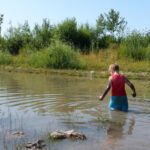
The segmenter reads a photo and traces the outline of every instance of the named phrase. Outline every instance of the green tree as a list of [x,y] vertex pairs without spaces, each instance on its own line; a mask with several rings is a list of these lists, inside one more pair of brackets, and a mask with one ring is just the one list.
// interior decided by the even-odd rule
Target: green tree
[[124,18],[120,17],[120,13],[115,11],[114,9],[111,9],[108,14],[106,14],[107,21],[106,24],[107,29],[111,34],[112,36],[119,35],[123,32],[127,24],[127,23]]
[[24,21],[26,22],[22,25],[21,25],[20,29],[21,27],[21,32],[20,30],[21,34],[20,32],[21,36],[21,37],[23,41],[23,46],[30,45],[31,44],[32,36],[32,35],[29,24],[28,25],[28,21]]
[[96,21],[96,27],[97,37],[103,37],[105,35],[106,31],[106,20],[103,14],[100,14],[100,15]]
[[0,15],[0,38],[1,36],[1,26],[3,22],[3,16],[5,15],[1,14]]
[[84,24],[83,24],[78,28],[77,33],[77,47],[81,49],[81,52],[85,53],[89,53],[90,49],[93,49],[92,45],[94,41],[95,37],[95,31],[94,29],[90,27],[88,23]]
[[11,53],[11,54],[16,55],[20,52],[21,48],[25,47],[26,46],[30,45],[32,38],[32,36],[29,25],[27,21],[24,21],[26,22],[22,25],[20,25],[17,27],[10,26],[10,27],[4,37],[5,37],[6,42],[4,43],[5,45],[4,44],[5,50],[6,50]]
[[20,26],[15,28],[15,27],[12,26],[10,27],[5,35],[5,39],[6,41],[5,46],[5,50],[12,54],[12,55],[16,55],[20,52],[19,51],[23,46],[23,41],[21,33],[21,24]]
[[64,42],[71,43],[75,45],[76,45],[77,39],[77,25],[76,20],[75,18],[69,19],[68,18],[61,23],[57,25],[57,28],[55,33],[58,38],[59,39]]
[[108,13],[100,14],[100,15],[96,21],[97,32],[100,37],[101,33],[102,35],[106,35],[108,34],[114,37],[118,36],[122,36],[121,35],[124,31],[126,27],[127,23],[123,17],[120,17],[120,13],[119,12],[114,10],[115,9],[111,9]]
[[52,25],[51,25],[49,20],[45,19],[43,19],[43,22],[41,26],[40,26],[37,24],[35,24],[32,34],[33,38],[32,44],[35,49],[39,49],[49,46],[51,38],[52,38],[52,29],[53,31]]

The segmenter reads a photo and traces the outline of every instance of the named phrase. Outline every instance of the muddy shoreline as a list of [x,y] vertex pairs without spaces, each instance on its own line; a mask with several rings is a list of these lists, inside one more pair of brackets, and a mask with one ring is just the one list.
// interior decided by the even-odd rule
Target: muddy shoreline
[[[70,76],[88,77],[91,78],[108,78],[109,75],[107,71],[103,71],[102,69],[102,71],[92,70],[73,70],[57,69],[38,68],[26,67],[21,67],[5,66],[0,66],[0,71],[3,72],[13,72],[26,73],[43,74],[54,74]],[[129,79],[142,80],[150,80],[150,72],[123,72],[123,74],[125,74]]]

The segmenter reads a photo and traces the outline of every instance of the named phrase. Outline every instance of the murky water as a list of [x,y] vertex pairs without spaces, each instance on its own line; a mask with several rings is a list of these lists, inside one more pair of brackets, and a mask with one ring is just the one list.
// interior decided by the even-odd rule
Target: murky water
[[[106,88],[107,79],[92,79],[88,77],[70,77],[54,75],[18,74],[20,73],[0,73],[0,150],[16,150],[19,145],[23,145],[29,141],[32,141],[41,138],[45,139],[47,145],[44,149],[57,150],[99,150],[97,149],[106,150],[149,150],[150,144],[150,81],[133,81],[137,90],[137,98],[134,99],[130,96],[131,92],[128,87],[127,90],[129,97],[129,113],[110,112],[108,108],[108,103],[109,95],[101,102],[97,100],[97,96]],[[87,136],[87,140],[83,141],[63,140],[54,142],[47,140],[48,133],[58,129],[68,130],[73,129],[79,132],[83,133]],[[7,135],[8,131],[23,131],[26,135],[19,138],[11,137]],[[22,149],[21,147],[17,149]]]

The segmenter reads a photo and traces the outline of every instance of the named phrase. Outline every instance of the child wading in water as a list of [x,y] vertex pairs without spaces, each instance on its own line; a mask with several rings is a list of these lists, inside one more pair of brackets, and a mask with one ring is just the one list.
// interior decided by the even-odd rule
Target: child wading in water
[[111,75],[109,78],[109,82],[107,87],[102,96],[99,96],[99,100],[103,100],[106,95],[109,91],[111,88],[111,96],[110,100],[109,105],[110,110],[118,110],[126,112],[128,111],[128,101],[125,89],[125,83],[131,88],[133,92],[132,95],[134,97],[136,97],[136,93],[134,85],[123,75],[119,73],[119,66],[115,64],[113,64],[109,66],[109,72]]

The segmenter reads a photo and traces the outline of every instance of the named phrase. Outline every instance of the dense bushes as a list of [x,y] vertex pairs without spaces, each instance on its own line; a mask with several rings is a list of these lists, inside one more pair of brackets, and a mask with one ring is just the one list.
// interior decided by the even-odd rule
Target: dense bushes
[[55,41],[55,42],[51,44],[51,46],[41,51],[35,52],[30,54],[27,60],[27,64],[30,66],[39,67],[49,68],[62,69],[69,69],[67,68],[77,69],[82,68],[82,64],[80,62],[78,54],[73,48],[73,47],[63,43],[59,41]]
[[[16,27],[11,26],[6,33],[2,36],[0,36],[0,64],[8,64],[15,61],[18,65],[23,63],[23,64],[36,67],[42,67],[57,68],[61,69],[66,68],[76,68],[76,69],[85,67],[81,63],[78,55],[79,53],[87,55],[91,53],[98,53],[102,50],[105,50],[109,48],[118,50],[117,56],[128,58],[140,61],[141,60],[150,60],[150,32],[145,33],[141,33],[137,31],[133,31],[125,36],[123,36],[124,30],[127,24],[124,18],[120,17],[119,13],[112,9],[107,13],[101,14],[96,21],[96,26],[91,26],[87,23],[78,25],[75,18],[68,18],[56,25],[51,25],[49,20],[43,19],[42,25],[35,24],[32,30],[27,21],[23,25],[19,25]],[[17,61],[15,56],[19,56]],[[1,16],[1,20],[3,21],[3,16]],[[2,21],[1,22],[0,26],[1,28]]]
[[61,23],[57,25],[55,34],[57,35],[54,35],[58,37],[57,38],[63,42],[71,43],[75,45],[76,44],[77,36],[77,26],[76,19],[74,18],[70,19],[67,19],[65,20]]
[[53,43],[49,48],[49,60],[48,67],[53,68],[62,69],[66,68],[66,69],[70,68],[75,69],[73,68],[77,69],[80,68],[80,63],[78,55],[78,53],[70,46],[57,41],[58,42]]
[[22,25],[17,26],[19,27],[13,27],[11,26],[8,30],[6,34],[5,34],[3,39],[6,41],[1,42],[1,44],[3,48],[3,50],[7,51],[13,55],[15,55],[19,54],[20,50],[23,48],[28,47],[32,49],[33,51],[42,49],[49,46],[50,44],[51,39],[52,35],[52,27],[49,22],[45,19],[44,18],[42,25],[40,26],[36,24],[33,29],[32,32],[29,26],[27,21]]
[[53,28],[49,21],[46,19],[44,19],[42,24],[40,27],[37,23],[34,27],[33,31],[31,32],[32,38],[30,44],[29,44],[32,49],[39,50],[49,46],[50,44],[53,32]]
[[2,52],[0,52],[0,63],[1,65],[5,64],[3,65],[8,65],[12,63],[12,60],[10,54]]
[[26,47],[30,49],[34,52],[49,47],[53,41],[62,41],[63,43],[67,43],[68,45],[72,45],[80,52],[87,54],[94,50],[98,51],[99,49],[103,48],[107,48],[113,41],[114,37],[109,35],[105,35],[102,37],[98,37],[97,32],[96,34],[96,29],[92,27],[91,28],[89,24],[83,24],[78,27],[76,22],[74,18],[72,19],[67,19],[61,23],[56,26],[52,26],[45,18],[41,26],[37,24],[34,27],[32,31],[26,21],[23,25],[19,25],[18,27],[10,27],[5,35],[4,34],[3,40],[0,41],[0,47],[1,45],[3,51],[6,51],[13,55],[18,55],[22,49],[26,48]]
[[[88,23],[84,24],[78,25],[76,19],[74,18],[68,18],[61,22],[56,25],[51,25],[49,20],[45,19],[43,19],[43,21],[41,25],[37,24],[36,23],[32,30],[27,21],[22,25],[18,25],[18,27],[14,27],[11,25],[7,32],[2,38],[6,41],[4,42],[0,42],[1,47],[3,47],[3,50],[15,55],[19,54],[21,49],[27,47],[33,50],[34,51],[39,51],[39,50],[50,46],[52,41],[58,40],[73,46],[81,52],[87,54],[94,50],[98,51],[99,49],[106,48],[114,41],[111,39],[115,39],[115,43],[116,41],[117,43],[116,36],[118,37],[124,30],[126,26],[126,22],[125,22],[124,18],[120,17],[120,13],[112,9],[107,13],[109,14],[101,14],[96,21],[96,26],[90,26]],[[3,21],[3,16],[1,18]],[[1,21],[0,28],[2,23]]]
[[123,39],[120,46],[119,53],[122,57],[133,58],[131,59],[140,60],[149,59],[149,46],[148,48],[149,42],[148,43],[149,38],[146,35],[136,31],[133,32]]

